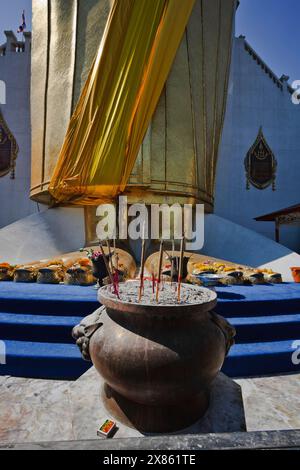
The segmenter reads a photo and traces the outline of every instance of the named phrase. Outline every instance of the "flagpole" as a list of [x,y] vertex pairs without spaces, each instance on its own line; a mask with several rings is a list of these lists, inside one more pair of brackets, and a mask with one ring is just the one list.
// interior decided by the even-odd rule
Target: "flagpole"
[[23,28],[22,33],[22,34],[24,45],[25,48],[25,40],[24,31],[26,27],[25,11],[24,9],[23,11],[23,18],[22,16],[23,21],[23,25],[25,25],[25,28]]
[[25,43],[25,35],[24,33],[26,29],[26,23],[25,10],[23,10],[22,15],[22,23],[19,27],[17,31],[17,34],[21,34],[22,32],[22,37],[21,35],[20,40],[18,39],[19,42],[23,42],[24,45]]

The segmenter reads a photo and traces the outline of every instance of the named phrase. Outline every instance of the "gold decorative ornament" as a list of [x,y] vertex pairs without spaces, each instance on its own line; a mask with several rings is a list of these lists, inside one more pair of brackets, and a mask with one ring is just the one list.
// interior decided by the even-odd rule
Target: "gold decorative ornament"
[[248,152],[245,161],[246,176],[247,180],[246,189],[249,190],[251,185],[258,189],[262,190],[272,185],[272,189],[274,192],[276,188],[275,183],[276,179],[277,161],[263,134],[262,127],[260,127],[258,135],[254,143]]

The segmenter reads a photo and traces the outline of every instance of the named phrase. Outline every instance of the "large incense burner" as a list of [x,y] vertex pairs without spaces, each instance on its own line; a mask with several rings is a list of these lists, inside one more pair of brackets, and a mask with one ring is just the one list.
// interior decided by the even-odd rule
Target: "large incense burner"
[[161,288],[157,302],[155,294],[155,287],[151,281],[145,280],[143,287],[143,297],[139,300],[140,285],[137,280],[119,284],[117,296],[111,286],[102,287],[98,294],[102,307],[93,314],[83,320],[73,331],[85,359],[90,359],[105,381],[103,392],[104,403],[111,414],[119,420],[131,425],[144,432],[167,432],[181,429],[197,421],[206,411],[209,405],[210,387],[222,366],[224,359],[232,344],[235,331],[226,320],[211,311],[217,304],[216,292],[201,287],[182,284],[179,301],[175,290],[179,288],[176,283],[165,283]]

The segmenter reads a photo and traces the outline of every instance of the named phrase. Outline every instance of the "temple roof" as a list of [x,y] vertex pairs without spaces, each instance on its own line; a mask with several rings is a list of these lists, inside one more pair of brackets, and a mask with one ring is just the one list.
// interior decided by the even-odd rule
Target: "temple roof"
[[[253,59],[262,69],[270,78],[278,88],[282,91],[283,91],[283,85],[289,78],[288,76],[284,75],[280,78],[276,75],[266,63],[245,39],[245,36],[241,35],[240,35],[238,39],[243,40],[244,44],[244,48]],[[291,94],[295,91],[293,87],[287,83],[287,89]]]
[[253,220],[260,221],[277,221],[275,220],[281,217],[298,214],[300,214],[300,204],[296,204],[298,205],[291,206],[287,208],[273,212],[269,214],[257,217]]

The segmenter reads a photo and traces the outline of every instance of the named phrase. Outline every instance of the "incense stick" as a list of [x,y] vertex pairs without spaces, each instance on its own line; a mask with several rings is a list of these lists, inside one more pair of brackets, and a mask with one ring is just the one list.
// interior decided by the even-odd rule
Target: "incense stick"
[[109,238],[108,240],[107,238],[106,242],[108,250],[109,258],[110,267],[112,275],[114,274],[114,267],[113,263],[111,250]]
[[142,244],[141,261],[140,280],[139,295],[138,302],[142,301],[141,300],[142,295],[144,287],[144,273],[145,255],[145,242],[144,233],[143,235]]
[[174,238],[172,241],[172,246],[171,263],[171,286],[173,285],[174,269],[174,250],[175,252],[174,247]]
[[156,289],[156,302],[158,302],[159,296],[159,292],[161,280],[161,270],[162,266],[163,250],[164,241],[162,240],[161,240],[159,258],[158,275],[158,277]]
[[[116,239],[114,236],[113,241],[113,246],[112,263],[113,273],[113,277],[115,281],[115,286],[117,293],[119,299],[119,255],[116,248]],[[114,257],[114,261],[113,263],[113,259]],[[115,265],[114,263],[115,261]]]
[[108,274],[112,285],[114,285],[114,280],[112,274],[110,270],[109,264],[106,257],[103,247],[102,243],[99,239],[99,245],[102,256],[105,264],[106,268]]
[[110,243],[109,239],[106,240],[109,256],[109,262],[112,276],[113,282],[114,295],[115,293],[119,299],[118,280],[118,273],[115,268],[113,262],[113,258],[111,250]]
[[116,265],[116,269],[119,274],[119,255],[116,251],[115,257]]
[[113,238],[113,255],[116,262],[116,268],[118,271],[118,254],[116,250],[116,240],[117,239]]
[[182,279],[183,263],[184,247],[184,243],[185,239],[186,238],[182,237],[180,249],[180,259],[179,263],[178,282],[178,302],[180,302],[181,288]]

